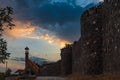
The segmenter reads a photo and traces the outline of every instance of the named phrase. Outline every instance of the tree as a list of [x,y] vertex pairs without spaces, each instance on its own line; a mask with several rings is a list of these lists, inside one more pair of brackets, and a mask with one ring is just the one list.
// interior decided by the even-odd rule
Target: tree
[[6,72],[6,76],[10,76],[12,71],[12,70],[8,68]]
[[11,7],[7,7],[5,8],[0,8],[0,63],[4,63],[7,58],[8,60],[8,58],[10,54],[11,53],[8,53],[6,52],[7,48],[7,43],[2,36],[5,29],[7,28],[12,29],[13,26],[15,26],[12,22],[13,18],[11,16],[13,13],[13,9]]
[[6,59],[8,59],[9,56],[10,58],[10,53],[8,53],[6,52],[7,48],[7,43],[4,39],[3,41],[3,38],[0,38],[0,63],[4,63]]
[[0,80],[5,80],[5,74],[0,72]]
[[65,48],[71,48],[72,46],[72,44],[67,44],[66,43]]

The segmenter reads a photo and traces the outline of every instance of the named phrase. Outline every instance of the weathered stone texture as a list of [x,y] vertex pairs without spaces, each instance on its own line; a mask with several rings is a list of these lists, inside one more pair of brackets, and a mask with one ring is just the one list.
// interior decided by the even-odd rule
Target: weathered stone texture
[[72,73],[72,47],[69,45],[65,47],[66,48],[61,49],[61,71],[63,76],[66,76]]
[[81,37],[79,41],[74,42],[73,46],[72,47],[72,72],[78,72],[81,74],[95,74],[110,73],[117,74],[115,73],[120,73],[120,44],[120,6],[120,0],[104,0],[106,1],[102,4],[92,8],[85,12],[83,14],[81,18]]
[[76,73],[77,72],[81,74],[101,74],[105,73],[120,74],[120,4],[120,0],[105,0],[104,3],[101,4],[88,10],[82,14],[84,15],[81,16],[81,39],[80,37],[79,41],[75,41],[72,45],[73,46],[68,46],[62,49],[61,50],[61,71],[62,75],[68,75],[72,73]]
[[73,74],[75,72],[77,72],[81,70],[80,66],[81,67],[80,61],[81,61],[79,57],[82,55],[80,54],[81,52],[80,53],[81,49],[80,51],[81,47],[80,49],[81,46],[79,41],[75,41],[72,47],[73,47],[72,50],[72,70]]
[[41,68],[40,76],[61,76],[61,61],[61,60],[54,63],[47,64],[44,66],[42,67],[44,68]]
[[104,27],[103,39],[104,37],[103,41],[104,61],[104,73],[111,73],[115,74],[120,73],[120,60],[119,62],[120,58],[120,44],[119,46],[120,42],[120,7],[119,3],[120,5],[120,0],[112,0],[110,1],[106,0],[106,3],[104,5],[105,9],[104,7],[104,15],[105,15],[103,27]]
[[[79,41],[77,42],[76,46],[73,46],[73,56],[77,56],[75,57],[73,58],[73,62],[77,62],[77,65],[73,64],[73,68],[73,72],[76,72],[74,69],[77,69],[77,71],[78,72],[82,74],[99,74],[103,72],[102,70],[103,66],[102,57],[102,38],[103,40],[102,35],[102,18],[100,13],[97,12],[100,12],[101,8],[101,6],[96,7],[92,8],[84,13],[81,18],[81,27],[82,25],[81,32],[81,37]],[[79,55],[79,58],[78,56],[75,55]],[[78,64],[79,66],[79,67],[77,66]]]

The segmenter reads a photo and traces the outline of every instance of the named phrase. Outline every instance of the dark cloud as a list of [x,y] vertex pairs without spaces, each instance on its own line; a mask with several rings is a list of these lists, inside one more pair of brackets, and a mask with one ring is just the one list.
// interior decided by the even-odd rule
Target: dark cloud
[[[52,3],[47,3],[43,5],[41,5],[41,3],[37,5],[35,4],[32,5],[31,2],[29,4],[24,1],[26,0],[21,0],[18,2],[16,2],[20,4],[16,7],[21,9],[16,9],[17,11],[15,12],[21,14],[16,16],[18,19],[29,21],[27,20],[33,21],[38,24],[39,23],[45,24],[49,24],[53,25],[57,23],[62,25],[63,24],[64,24],[71,21],[76,21],[79,17],[81,13],[83,10],[83,8],[79,6],[74,5],[76,6],[71,5],[68,3],[63,2],[61,3],[59,2],[51,4]],[[22,1],[24,3],[21,3]],[[21,7],[20,5],[21,4]]]
[[57,35],[60,39],[64,39],[70,41],[70,42],[75,40],[79,40],[78,39],[80,36],[80,21],[79,20],[75,22],[69,22],[62,25],[62,26],[58,24],[54,25],[55,26],[50,25],[45,28],[45,29],[49,29],[47,30],[54,32],[54,35]]
[[84,9],[80,6],[76,5],[76,0],[67,0],[67,2],[55,2],[51,3],[50,1],[52,0],[14,0],[16,5],[15,4],[14,11],[15,16],[14,14],[15,19],[19,20],[25,22],[23,21],[28,21],[43,28],[48,30],[56,34],[56,36],[57,36],[63,39],[68,39],[66,40],[72,41],[78,39],[78,38],[80,35],[80,16],[85,9]]
[[[79,25],[80,23],[79,22],[80,16],[83,11],[83,8],[74,4],[76,3],[72,0],[67,3],[65,2],[58,2],[52,3],[46,2],[46,4],[43,0],[43,2],[40,1],[36,2],[32,1],[34,2],[25,2],[28,0],[22,0],[16,3],[19,3],[19,5],[17,5],[17,8],[22,8],[16,10],[16,14],[18,13],[20,14],[15,17],[18,19],[24,21],[29,21],[36,25],[38,25],[45,29],[49,30],[55,33],[56,35],[57,36],[61,38],[66,39],[70,41],[72,40],[72,41],[76,39],[78,39],[80,32],[79,34],[80,30]],[[73,5],[69,3],[73,2]],[[32,5],[30,4],[33,3]],[[36,4],[37,2],[37,6]]]
[[50,1],[48,0],[15,0],[17,5],[17,7],[22,8],[27,8],[35,6],[37,6],[48,3]]

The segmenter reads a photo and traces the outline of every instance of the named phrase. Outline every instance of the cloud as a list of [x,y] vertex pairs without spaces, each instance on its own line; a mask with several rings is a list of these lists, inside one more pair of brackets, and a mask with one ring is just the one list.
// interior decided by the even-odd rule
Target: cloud
[[[30,22],[30,23],[35,25],[33,26],[39,26],[39,27],[47,30],[51,32],[51,33],[55,33],[55,35],[62,39],[66,39],[67,40],[72,41],[76,39],[78,39],[79,35],[80,34],[77,33],[81,31],[78,31],[80,26],[79,27],[79,22],[77,22],[77,26],[75,21],[79,21],[80,17],[81,12],[82,14],[83,8],[75,4],[75,1],[77,0],[66,0],[66,1],[64,0],[60,2],[51,0],[11,0],[11,6],[14,8],[14,16],[13,14],[14,19],[19,21],[23,22],[23,24],[26,22]],[[6,2],[7,4],[7,0],[4,0],[4,4]],[[78,34],[77,36],[75,35],[75,36],[72,34]],[[69,31],[67,30],[65,29],[69,29]],[[12,5],[12,3],[13,3],[15,4]],[[10,5],[9,3],[8,5]],[[72,27],[71,25],[72,23]],[[59,26],[56,26],[57,25]]]
[[79,6],[75,5],[73,6],[68,3],[64,2],[60,2],[48,3],[47,1],[47,3],[43,5],[40,0],[40,2],[37,2],[40,4],[36,4],[33,0],[24,0],[20,1],[22,0],[18,1],[18,0],[15,2],[18,4],[20,4],[16,6],[16,12],[20,14],[15,16],[18,20],[19,19],[33,22],[34,23],[39,25],[44,24],[42,25],[46,24],[51,25],[60,24],[62,25],[68,22],[73,22],[77,20],[75,19],[78,19],[80,15],[83,10],[83,8]]
[[[33,62],[40,64],[43,64],[44,62],[49,63],[54,62],[49,60],[48,60],[44,58],[37,57],[33,56],[30,56],[29,59]],[[13,57],[9,60],[17,61],[23,63],[25,63],[25,58],[23,57]]]
[[70,44],[70,42],[65,40],[60,39],[55,36],[52,36],[48,34],[43,34],[45,35],[37,36],[29,36],[26,38],[35,39],[39,39],[37,40],[41,39],[45,40],[50,44],[56,45],[62,47],[60,48],[65,47],[66,44]]
[[58,37],[52,34],[50,34],[52,33],[48,31],[33,25],[31,23],[27,22],[24,24],[22,22],[18,21],[14,21],[14,22],[16,26],[15,28],[14,26],[12,30],[6,29],[4,33],[5,35],[6,36],[10,38],[15,38],[13,39],[18,38],[27,38],[31,39],[44,40],[50,44],[52,45],[56,45],[60,47],[64,47],[66,44],[71,43],[69,41],[62,39],[61,39]]
[[[20,62],[13,60],[8,60],[7,63],[8,68],[12,69],[12,71],[14,71],[18,69],[24,69],[25,65],[24,67],[24,63],[23,63],[19,61]],[[6,64],[0,64],[0,68],[3,68],[4,73],[6,69]]]
[[36,32],[34,31],[38,28],[36,27],[35,27],[30,23],[28,22],[24,24],[18,21],[14,21],[14,23],[16,26],[11,29],[12,30],[6,29],[5,30],[4,34],[9,37],[16,38],[25,37],[32,34],[34,32]]
[[[94,0],[86,0],[86,2],[85,4],[83,0],[60,0],[62,1],[56,0],[11,0],[10,4],[8,0],[1,0],[1,1],[5,3],[0,5],[3,6],[6,2],[6,5],[9,5],[13,7],[14,9],[14,14],[13,16],[15,20],[20,21],[24,24],[27,22],[31,23],[32,24],[41,28],[49,31],[59,38],[62,39],[66,40],[71,42],[78,39],[80,36],[80,17],[84,10],[86,10],[80,5],[87,5],[91,3],[93,3]],[[76,3],[80,2],[79,3],[79,4]]]
[[[13,73],[15,73],[13,72],[19,69],[23,69],[24,71],[25,65],[25,58],[23,57],[13,57],[11,58],[8,60],[7,59],[7,64],[8,66],[7,67],[13,70],[12,71]],[[41,65],[46,62],[47,63],[51,63],[55,61],[51,61],[46,59],[33,56],[30,56],[30,60]],[[4,64],[0,64],[0,71],[5,72],[6,68],[6,63]]]

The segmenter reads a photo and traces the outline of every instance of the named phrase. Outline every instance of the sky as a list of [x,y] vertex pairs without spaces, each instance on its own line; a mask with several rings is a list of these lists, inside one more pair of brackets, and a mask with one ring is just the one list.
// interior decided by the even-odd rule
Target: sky
[[78,40],[80,37],[80,17],[83,12],[88,8],[87,6],[91,4],[92,5],[94,5],[100,1],[103,1],[101,0],[0,0],[0,7],[12,6],[14,13],[12,16],[13,18],[13,22],[16,26],[11,30],[6,29],[4,33],[4,37],[6,40],[8,44],[8,52],[12,53],[11,54],[11,58],[14,57],[24,57],[24,49],[27,45],[30,49],[30,56],[35,56],[43,58],[45,58],[52,61],[56,61],[60,59],[60,49],[64,47],[66,45],[64,44],[69,44],[76,40]]

